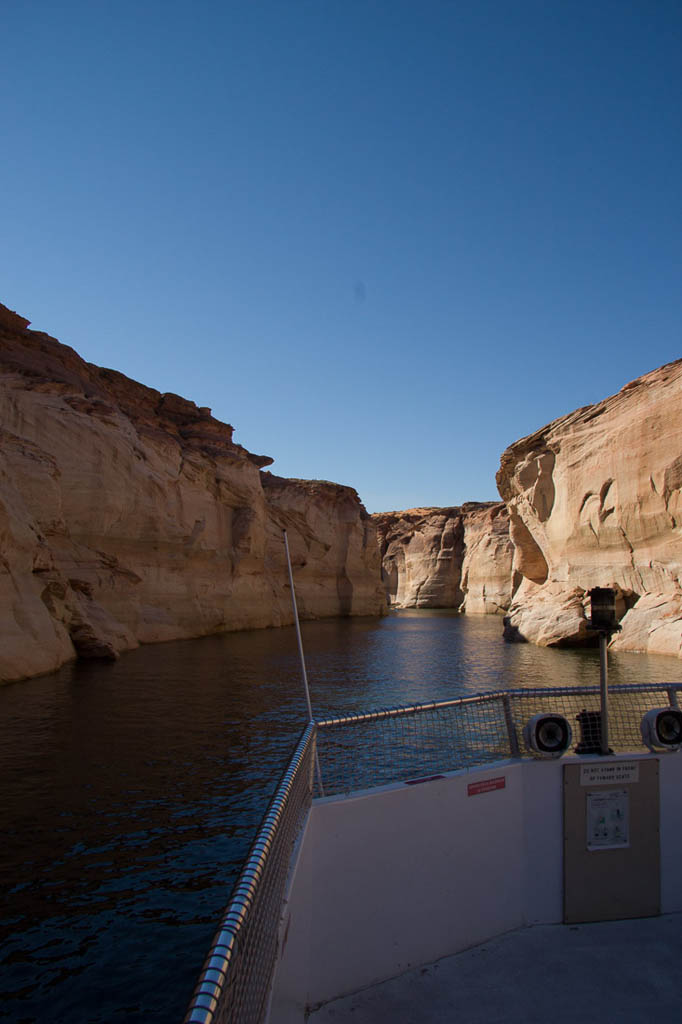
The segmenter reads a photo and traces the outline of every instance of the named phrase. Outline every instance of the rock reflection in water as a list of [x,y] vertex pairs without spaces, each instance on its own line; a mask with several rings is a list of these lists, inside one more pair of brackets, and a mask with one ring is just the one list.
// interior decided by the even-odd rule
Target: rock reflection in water
[[[73,665],[49,676],[0,688],[3,740],[0,752],[0,815],[5,829],[0,861],[6,901],[0,919],[0,991],[4,1011],[12,1021],[169,1021],[181,1018],[231,885],[305,717],[294,633],[284,628],[143,647],[111,665]],[[446,612],[404,611],[382,620],[334,620],[302,625],[315,713],[320,717],[510,687],[597,682],[599,657],[595,651],[554,651],[502,643],[500,619],[453,616]],[[611,681],[661,682],[679,676],[676,660],[620,654],[610,657]]]

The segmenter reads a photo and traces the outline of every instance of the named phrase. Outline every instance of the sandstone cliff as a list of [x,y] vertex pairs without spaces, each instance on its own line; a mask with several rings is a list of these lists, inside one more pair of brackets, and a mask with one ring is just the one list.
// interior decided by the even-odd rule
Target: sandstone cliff
[[507,637],[530,640],[545,645],[587,642],[586,591],[595,586],[615,587],[623,631],[612,641],[615,648],[682,655],[682,359],[654,371],[625,386],[617,395],[561,418],[509,447],[503,454],[497,478],[499,490],[508,507],[514,551],[514,597],[507,622]]
[[382,613],[385,607],[375,530],[354,490],[334,484],[280,479],[260,472],[272,459],[252,454],[232,440],[233,428],[212,417],[210,410],[173,394],[161,394],[116,372],[86,363],[71,349],[44,334],[28,330],[28,321],[0,306],[0,603],[4,639],[0,649],[0,680],[15,679],[49,671],[77,655],[111,657],[138,644],[292,622],[292,616],[281,529],[287,527],[302,617]]
[[381,545],[383,572],[389,603],[395,607],[454,608],[463,612],[496,614],[505,611],[510,604],[512,548],[509,538],[508,517],[504,505],[497,503],[472,503],[446,508],[421,508],[373,515]]

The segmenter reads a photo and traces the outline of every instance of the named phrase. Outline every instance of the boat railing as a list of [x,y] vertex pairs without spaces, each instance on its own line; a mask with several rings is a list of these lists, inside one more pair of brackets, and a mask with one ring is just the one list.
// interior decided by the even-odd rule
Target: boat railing
[[[508,758],[531,756],[523,741],[523,728],[532,716],[541,713],[561,714],[568,720],[573,732],[573,747],[584,753],[599,753],[600,725],[600,686],[576,686],[505,690],[429,703],[385,709],[364,714],[353,714],[318,721],[317,750],[324,795],[331,796],[402,781],[415,781],[452,770],[483,765]],[[645,712],[656,706],[677,706],[682,697],[682,683],[612,685],[609,689],[609,743],[614,753],[644,750],[639,723]]]
[[[573,686],[502,691],[326,719],[306,726],[269,807],[235,887],[206,960],[185,1019],[185,1024],[261,1024],[266,1018],[270,988],[276,964],[282,908],[293,849],[317,788],[318,795],[331,796],[398,782],[418,782],[454,769],[471,768],[510,758],[530,756],[523,743],[523,727],[532,716],[544,712],[563,715],[572,723],[574,744],[586,752],[599,750],[600,687]],[[644,750],[640,729],[641,716],[656,706],[680,706],[682,683],[610,686],[609,741],[615,754]],[[316,752],[320,770],[316,783]]]
[[315,739],[315,726],[311,722],[303,732],[290,762],[282,777],[232,892],[231,900],[223,916],[201,973],[184,1024],[259,1024],[264,1020],[276,957],[281,910],[294,846],[312,800]]

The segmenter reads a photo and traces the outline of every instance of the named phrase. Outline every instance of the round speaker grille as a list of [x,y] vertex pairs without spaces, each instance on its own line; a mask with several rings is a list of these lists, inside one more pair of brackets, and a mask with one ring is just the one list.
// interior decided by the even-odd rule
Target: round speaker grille
[[656,719],[656,730],[657,736],[660,742],[665,745],[677,745],[682,743],[682,713],[673,709],[661,712]]
[[551,753],[565,749],[570,741],[568,737],[567,725],[564,719],[559,717],[547,717],[540,722],[536,733],[536,742],[539,749],[544,752]]

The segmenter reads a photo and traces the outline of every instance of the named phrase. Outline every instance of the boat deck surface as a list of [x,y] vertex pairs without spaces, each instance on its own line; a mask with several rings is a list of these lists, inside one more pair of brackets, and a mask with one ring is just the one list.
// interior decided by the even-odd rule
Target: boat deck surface
[[517,930],[355,994],[326,1004],[310,1015],[310,1024],[386,1024],[508,1024],[574,1024],[575,1020],[597,1021],[609,1024],[680,1019],[680,966],[682,962],[682,914],[670,914],[652,918],[574,925],[540,925]]

